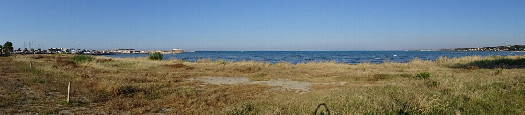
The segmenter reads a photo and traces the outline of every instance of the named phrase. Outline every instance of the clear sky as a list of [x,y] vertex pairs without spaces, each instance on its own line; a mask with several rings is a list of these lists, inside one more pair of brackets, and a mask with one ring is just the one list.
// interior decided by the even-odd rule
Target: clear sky
[[138,49],[163,49],[182,48],[186,50],[267,50],[391,50],[414,49],[430,49],[492,46],[518,44],[525,44],[525,0],[211,0],[207,1],[203,0],[0,0],[0,42],[13,41],[15,49],[24,47],[24,43],[33,42],[33,47],[42,47],[46,49],[52,47],[63,47],[93,49],[133,48]]

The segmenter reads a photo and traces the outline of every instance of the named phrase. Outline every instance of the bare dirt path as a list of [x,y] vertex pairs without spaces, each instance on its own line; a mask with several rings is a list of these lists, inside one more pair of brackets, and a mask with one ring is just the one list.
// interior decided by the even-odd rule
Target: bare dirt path
[[200,81],[209,84],[219,85],[226,84],[259,84],[277,87],[272,90],[291,90],[295,91],[299,93],[303,93],[308,92],[312,83],[309,82],[295,81],[288,79],[274,79],[267,81],[252,81],[248,78],[244,77],[200,77],[196,78],[191,78],[187,80],[192,81]]

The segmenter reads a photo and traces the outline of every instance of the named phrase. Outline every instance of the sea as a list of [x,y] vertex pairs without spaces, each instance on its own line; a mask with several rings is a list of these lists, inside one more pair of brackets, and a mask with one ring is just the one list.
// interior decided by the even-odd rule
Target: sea
[[[164,54],[164,60],[169,60],[176,59],[185,60],[190,62],[194,62],[200,59],[209,59],[213,61],[217,60],[234,61],[261,61],[271,63],[288,62],[294,64],[312,62],[334,61],[339,63],[356,64],[367,62],[370,63],[399,62],[403,63],[408,62],[416,58],[423,60],[436,60],[441,56],[449,58],[452,58],[468,56],[506,56],[525,55],[525,52],[488,51],[197,51],[195,52],[185,52],[181,54]],[[116,54],[114,55],[105,55],[108,57],[147,57],[147,54]]]

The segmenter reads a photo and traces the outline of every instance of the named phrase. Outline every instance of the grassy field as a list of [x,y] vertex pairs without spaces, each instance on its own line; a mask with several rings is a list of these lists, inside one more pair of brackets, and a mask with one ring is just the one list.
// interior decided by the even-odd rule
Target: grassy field
[[[180,60],[153,61],[146,58],[114,58],[94,56],[62,55],[16,55],[9,57],[0,57],[1,72],[0,77],[0,113],[40,113],[44,114],[63,113],[79,113],[111,114],[130,113],[136,114],[145,113],[185,114],[312,114],[320,103],[325,103],[332,114],[452,114],[456,111],[466,114],[525,114],[525,56],[503,56],[450,58],[442,57],[435,61],[425,61],[417,59],[407,63],[399,63],[391,62],[380,64],[365,63],[353,65],[330,62],[312,62],[293,65],[285,62],[273,64],[247,61],[237,62],[200,60],[196,62],[187,62]],[[265,84],[253,84],[261,82],[277,81],[284,79],[297,82],[311,83],[306,91],[298,91]],[[194,80],[201,77],[248,78],[251,83],[227,84],[212,84]],[[66,103],[68,81],[72,85],[71,102]]]

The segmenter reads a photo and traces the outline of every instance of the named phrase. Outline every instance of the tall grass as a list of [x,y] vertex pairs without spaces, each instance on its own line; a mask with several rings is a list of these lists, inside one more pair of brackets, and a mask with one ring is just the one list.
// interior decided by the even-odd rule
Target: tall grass
[[[0,111],[5,108],[24,111],[34,105],[49,105],[42,108],[60,111],[60,107],[68,106],[58,102],[45,101],[49,98],[59,98],[64,97],[63,90],[64,83],[72,82],[74,91],[74,99],[86,104],[70,107],[72,112],[91,112],[102,111],[106,113],[123,112],[138,113],[199,114],[312,114],[319,103],[326,103],[332,114],[452,114],[456,109],[464,114],[525,114],[525,75],[525,69],[518,66],[523,56],[511,56],[501,57],[512,60],[502,61],[494,57],[477,57],[448,58],[443,57],[435,61],[429,61],[417,59],[407,63],[398,63],[392,62],[380,64],[363,63],[353,65],[333,62],[314,62],[298,64],[291,64],[287,62],[272,64],[263,62],[245,61],[236,62],[203,60],[196,62],[189,62],[177,60],[157,61],[150,61],[146,58],[113,58],[93,56],[91,60],[96,60],[73,69],[60,69],[68,66],[51,59],[62,56],[68,59],[76,56],[68,55],[49,55],[57,57],[45,58],[35,58],[25,55],[17,55],[14,62],[25,64],[32,60],[37,73],[19,66],[20,72],[33,76],[27,77],[6,77],[1,79],[19,78],[27,80],[19,80],[13,79],[1,83],[10,83],[2,90],[13,89],[5,92],[13,91],[32,90],[34,98],[23,98],[22,92],[13,93],[0,98],[3,102]],[[235,77],[246,77],[254,81],[261,80],[287,79],[313,83],[308,92],[300,94],[290,90],[272,90],[276,88],[264,85],[248,84],[214,85],[191,81],[186,79],[204,76]],[[491,69],[489,68],[503,62],[508,67],[517,66],[513,69]],[[16,105],[15,100],[21,101],[36,98],[40,99]],[[474,66],[480,66],[481,69],[466,69],[465,65]],[[19,84],[26,85],[24,89],[17,89]],[[35,109],[34,111],[41,112],[45,109]],[[86,109],[74,109],[79,106]],[[55,94],[46,92],[60,92]]]

